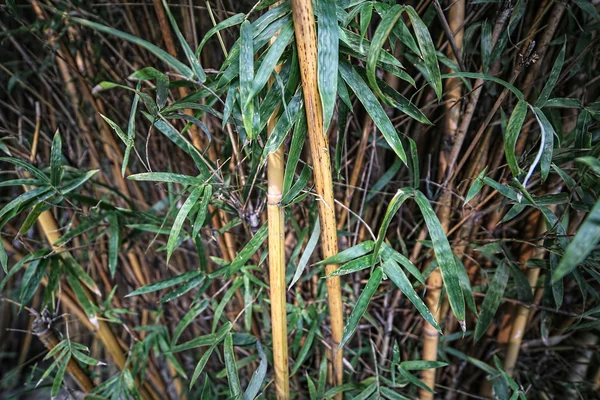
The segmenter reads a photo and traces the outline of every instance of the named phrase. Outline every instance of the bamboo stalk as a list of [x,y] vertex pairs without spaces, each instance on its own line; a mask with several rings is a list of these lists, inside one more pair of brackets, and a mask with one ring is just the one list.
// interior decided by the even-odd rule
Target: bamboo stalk
[[[284,147],[282,143],[277,150],[268,155],[267,164],[268,191],[267,196],[268,234],[270,293],[272,332],[276,395],[278,400],[289,400],[289,377],[286,303],[286,280],[284,211],[281,203],[284,181]],[[278,106],[269,119],[267,125],[268,136],[272,133],[277,122]],[[282,66],[276,65],[275,72],[280,72]],[[269,79],[269,86],[273,85],[273,78]],[[271,39],[271,43],[275,42],[275,37]]]
[[[313,171],[316,190],[318,198],[318,205],[321,228],[321,237],[322,257],[326,258],[338,253],[338,248],[331,168],[328,139],[323,132],[323,119],[321,102],[318,90],[318,79],[317,42],[313,9],[311,0],[292,0],[292,9],[297,49],[301,75],[311,154],[313,161]],[[331,320],[333,373],[329,380],[338,385],[342,383],[343,377],[342,349],[337,349],[343,335],[343,310],[340,281],[340,277],[332,277],[327,279],[329,309]],[[326,273],[330,274],[337,269],[337,265],[326,265]]]
[[[514,372],[520,350],[520,347],[524,336],[528,318],[530,313],[529,306],[519,305],[517,309],[515,317],[513,321],[511,332],[507,348],[503,366],[508,375],[512,376]],[[540,272],[540,268],[531,268],[527,270],[527,278],[532,289],[532,293],[535,293],[535,287],[539,277]],[[541,259],[544,255],[544,250],[541,246],[543,243],[543,239],[540,239],[537,244],[538,246],[531,248],[530,257],[536,259]],[[544,218],[540,216],[538,222],[536,236],[540,238],[546,231],[546,226]],[[524,265],[527,260],[521,260]]]
[[[55,348],[60,342],[54,333],[51,327],[49,329],[45,322],[38,314],[33,323],[32,329],[35,334],[49,351]],[[87,374],[72,357],[68,362],[66,370],[69,374],[76,382],[82,391],[88,393],[94,389],[94,385]]]

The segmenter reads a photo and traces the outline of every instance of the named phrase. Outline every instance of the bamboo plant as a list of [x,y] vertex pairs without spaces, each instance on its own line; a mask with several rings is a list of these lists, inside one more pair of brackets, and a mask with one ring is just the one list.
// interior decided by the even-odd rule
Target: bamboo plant
[[[516,2],[316,0],[171,2],[158,0],[148,3],[34,1],[3,4],[0,27],[6,58],[0,65],[1,196],[0,355],[9,372],[0,371],[0,396],[14,396],[20,389],[58,396],[62,388],[82,390],[100,398],[388,398],[452,398],[463,392],[498,398],[567,398],[575,393],[592,398],[600,380],[598,360],[589,350],[597,341],[599,212],[597,22],[600,18],[595,2]],[[36,310],[50,328],[27,333],[32,319],[21,310]],[[554,368],[533,369],[543,359]]]

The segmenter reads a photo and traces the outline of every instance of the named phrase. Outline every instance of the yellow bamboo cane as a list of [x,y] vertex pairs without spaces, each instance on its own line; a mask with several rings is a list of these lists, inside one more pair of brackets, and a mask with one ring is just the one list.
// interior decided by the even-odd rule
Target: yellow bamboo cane
[[[310,147],[313,164],[313,172],[317,197],[321,228],[321,238],[322,256],[326,258],[338,253],[338,248],[331,168],[329,150],[328,138],[323,132],[323,119],[321,102],[318,90],[318,70],[317,41],[313,9],[311,0],[292,0],[292,9],[295,34],[303,88],[305,110],[307,118]],[[331,319],[333,375],[329,380],[338,385],[342,383],[343,378],[342,349],[337,349],[343,335],[343,310],[340,281],[340,277],[332,277],[327,279],[329,310]],[[337,265],[326,265],[326,273],[330,274],[337,269]]]

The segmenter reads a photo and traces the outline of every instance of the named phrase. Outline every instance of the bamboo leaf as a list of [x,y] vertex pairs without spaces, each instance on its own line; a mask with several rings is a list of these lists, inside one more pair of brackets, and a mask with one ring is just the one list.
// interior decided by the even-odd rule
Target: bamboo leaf
[[224,348],[224,354],[225,362],[227,373],[228,382],[231,395],[234,399],[241,397],[241,388],[238,374],[237,373],[237,368],[234,350],[233,347],[233,341],[232,334],[228,333],[225,337]]
[[382,269],[378,267],[372,272],[368,281],[360,295],[344,329],[343,335],[340,343],[338,347],[340,349],[347,343],[354,333],[360,320],[367,309],[370,301],[372,297],[378,288],[383,276]]
[[202,272],[198,270],[192,270],[176,276],[171,278],[166,279],[149,285],[144,286],[132,292],[124,297],[129,297],[154,292],[160,290],[185,282],[198,276],[202,274]]
[[178,183],[186,185],[200,185],[204,183],[204,181],[198,178],[186,175],[178,174],[174,173],[160,172],[151,172],[147,173],[141,173],[133,175],[128,176],[128,179],[136,181],[150,181],[163,182]]
[[58,131],[57,131],[54,136],[52,143],[51,151],[50,172],[50,180],[52,185],[56,187],[59,185],[61,177],[62,169],[62,142],[61,137]]
[[328,130],[334,111],[338,84],[339,42],[338,26],[336,12],[336,2],[332,0],[318,1],[316,6],[319,8],[318,31],[318,85],[323,111],[323,119],[324,123],[323,127],[324,133]]
[[103,33],[115,36],[144,48],[178,72],[186,78],[190,79],[194,77],[194,72],[189,67],[182,63],[165,51],[151,43],[130,34],[117,30],[113,28],[84,19],[75,17],[69,17],[69,20],[73,21],[79,24],[93,29]]
[[373,251],[373,255],[372,262],[374,266],[377,262],[380,255],[379,253],[387,232],[387,230],[392,219],[406,200],[410,197],[410,193],[406,193],[400,188],[390,202],[384,216],[383,221],[378,233],[377,239],[374,246]]
[[234,274],[255,254],[266,239],[268,235],[268,224],[264,224],[256,233],[244,247],[239,253],[229,266],[228,269],[229,276]]
[[376,65],[380,55],[380,52],[394,27],[404,11],[404,7],[399,5],[395,5],[388,10],[382,17],[381,21],[378,26],[371,42],[370,50],[367,57],[367,65],[366,67],[367,77],[371,87],[380,98],[386,98],[379,87],[376,76]]
[[166,0],[162,0],[163,6],[171,24],[174,32],[178,39],[182,47],[195,76],[200,82],[204,82],[206,80],[206,76],[204,71],[198,59],[188,44],[180,30],[177,24],[175,19],[172,14]]
[[434,252],[440,268],[444,284],[447,290],[449,302],[454,314],[459,321],[465,321],[465,308],[463,292],[460,283],[458,268],[459,268],[455,261],[455,258],[439,220],[425,196],[419,191],[415,191],[415,199],[422,213],[428,229],[433,244]]
[[204,369],[205,366],[217,345],[213,344],[204,353],[197,364],[195,368],[192,376],[190,382],[189,389],[191,389],[197,380]]
[[511,170],[513,176],[518,177],[522,170],[519,168],[515,153],[515,148],[527,111],[527,103],[524,101],[519,101],[512,113],[504,136],[504,149],[506,156],[507,162]]
[[439,101],[441,100],[442,94],[442,89],[441,76],[435,48],[428,30],[427,27],[420,18],[415,10],[410,6],[406,6],[405,9],[413,26],[417,42],[426,68],[433,85],[433,87]]
[[187,216],[198,200],[204,189],[203,187],[196,187],[186,200],[179,211],[172,226],[167,245],[167,265],[176,246],[179,239],[180,232]]
[[219,32],[225,29],[242,23],[245,18],[245,14],[240,13],[232,16],[222,21],[217,24],[206,33],[203,37],[195,53],[198,58],[204,46],[210,38]]
[[337,264],[344,263],[352,259],[360,257],[365,255],[369,253],[373,250],[375,244],[373,240],[368,240],[342,251],[337,254],[326,259],[316,263],[316,265]]
[[214,312],[212,328],[212,331],[215,332],[220,319],[223,312],[228,302],[239,288],[243,285],[243,280],[242,276],[237,276],[234,280],[232,285],[227,291],[216,308]]
[[556,282],[574,270],[579,264],[583,263],[588,256],[600,241],[600,199],[595,204],[578,230],[573,239],[566,248],[557,268],[552,275],[552,283]]
[[108,229],[109,237],[109,247],[108,256],[109,270],[112,278],[114,278],[117,266],[118,260],[118,256],[120,248],[120,229],[118,217],[116,213],[111,213],[108,215],[109,231]]
[[258,368],[254,373],[245,391],[243,396],[243,400],[251,400],[255,399],[258,395],[260,391],[262,384],[265,379],[267,371],[268,364],[267,357],[263,350],[261,343],[257,339],[256,344],[257,350],[260,358],[260,362]]
[[239,76],[240,105],[242,112],[243,125],[250,140],[255,138],[256,134],[253,129],[254,109],[254,104],[252,101],[252,94],[254,75],[254,53],[253,30],[252,24],[247,20],[242,23],[240,30]]
[[279,61],[284,51],[293,38],[294,30],[292,22],[290,21],[284,25],[284,26],[279,33],[273,44],[271,45],[263,58],[262,62],[254,77],[252,89],[250,95],[251,98],[255,97],[264,87]]
[[478,195],[482,188],[484,184],[483,178],[484,178],[487,171],[487,165],[478,175],[469,189],[467,195],[463,204],[463,207],[476,196]]
[[315,224],[312,232],[308,242],[302,255],[298,263],[296,270],[292,279],[288,287],[288,292],[300,278],[305,268],[309,261],[311,256],[319,241],[320,235],[320,221],[318,217],[315,220]]
[[370,254],[352,260],[342,265],[337,269],[333,272],[325,277],[326,278],[337,276],[341,276],[360,271],[373,266],[373,258],[371,254]]
[[565,36],[565,40],[563,44],[562,48],[557,57],[550,73],[542,91],[539,96],[535,106],[541,109],[545,106],[556,84],[563,66],[565,58],[566,49],[566,45],[567,41]]
[[487,292],[482,305],[480,315],[475,329],[474,340],[476,342],[485,334],[499,306],[507,284],[509,276],[508,270],[508,266],[506,262],[502,262],[496,270],[493,278],[489,285]]
[[541,157],[540,162],[540,172],[541,170],[542,181],[546,180],[548,176],[552,162],[555,132],[552,125],[540,108],[536,107],[533,107],[534,114],[537,120],[540,125],[542,142],[540,150]]
[[199,206],[195,220],[194,220],[192,237],[195,238],[197,237],[201,229],[204,224],[206,217],[208,213],[208,208],[212,195],[212,185],[206,185],[203,189],[202,195],[202,199]]
[[345,82],[347,83],[363,105],[368,113],[379,129],[390,146],[402,161],[406,164],[406,155],[399,137],[393,125],[381,105],[364,81],[352,66],[344,61],[340,63],[340,72]]
[[203,274],[189,280],[182,285],[176,289],[168,293],[168,294],[161,298],[160,302],[163,304],[173,300],[179,297],[202,284],[207,277]]
[[59,362],[61,363],[58,369],[52,384],[51,395],[54,399],[58,394],[62,385],[64,377],[68,364],[72,355],[68,354]]
[[441,329],[427,306],[415,291],[412,285],[398,264],[392,259],[384,260],[382,267],[385,274],[404,294],[411,302],[428,323],[430,323],[437,331],[441,333]]

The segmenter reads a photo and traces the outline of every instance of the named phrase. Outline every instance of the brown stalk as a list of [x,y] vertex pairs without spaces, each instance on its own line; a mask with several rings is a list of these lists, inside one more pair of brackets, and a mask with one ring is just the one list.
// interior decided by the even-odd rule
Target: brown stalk
[[[54,333],[52,327],[47,325],[42,316],[38,314],[35,319],[31,329],[49,351],[55,348],[60,342]],[[69,374],[76,382],[82,391],[88,393],[94,389],[94,385],[87,374],[72,357],[70,358],[67,364],[67,368],[66,369]]]
[[[314,166],[313,170],[321,227],[321,245],[323,258],[327,258],[338,253],[335,209],[331,168],[328,139],[323,130],[323,119],[321,102],[318,90],[317,65],[317,43],[314,14],[311,0],[292,0],[292,7],[293,18],[304,97],[304,108],[306,113],[311,154]],[[340,281],[340,277],[329,277],[327,282],[329,309],[331,320],[333,373],[329,380],[336,385],[340,385],[343,380],[343,359],[342,349],[338,348],[343,332],[343,310]],[[337,265],[326,265],[326,273],[330,274],[337,269]]]
[[[284,158],[284,147],[282,143],[277,150],[269,154],[267,160],[268,191],[267,198],[269,266],[270,293],[273,351],[273,357],[275,376],[276,397],[280,400],[286,400],[290,397],[289,388],[288,346],[287,329],[286,296],[285,230],[285,217],[281,201],[283,193],[285,163]],[[269,119],[267,125],[268,136],[272,133],[277,122],[278,106]],[[275,72],[280,72],[282,66],[276,65]],[[269,86],[273,84],[274,79],[270,77]],[[271,39],[271,43],[275,42],[276,37]]]
[[[509,376],[513,375],[517,361],[527,322],[530,312],[530,306],[518,305],[515,316],[512,324],[511,331],[503,366]],[[529,259],[540,259],[544,258],[543,237],[531,249],[528,253],[529,257],[527,260],[523,257],[521,260],[523,267]],[[527,271],[527,277],[533,293],[539,277],[540,272],[540,268],[529,268]],[[546,231],[546,227],[545,220],[538,213],[534,214],[538,220],[536,236],[541,237]]]

